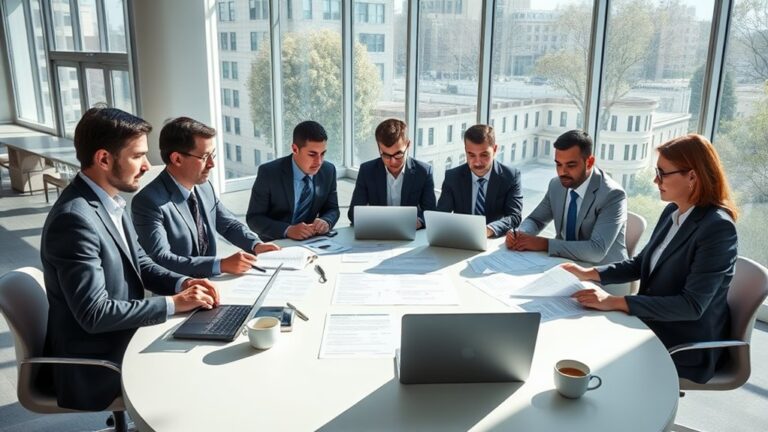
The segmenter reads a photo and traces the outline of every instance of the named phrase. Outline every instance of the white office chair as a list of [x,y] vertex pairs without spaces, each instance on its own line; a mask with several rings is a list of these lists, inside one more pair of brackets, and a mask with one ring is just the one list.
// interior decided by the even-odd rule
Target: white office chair
[[[638,214],[631,212],[627,212],[626,239],[627,251],[630,258],[634,256],[637,245],[647,225],[646,220]],[[630,294],[632,295],[637,294],[639,287],[639,281],[634,281],[630,283]]]
[[679,381],[682,396],[682,390],[728,390],[735,389],[743,385],[748,379],[751,373],[750,352],[750,345],[751,335],[758,309],[768,295],[768,269],[757,263],[745,257],[737,257],[734,276],[728,291],[727,300],[731,316],[731,329],[730,334],[731,340],[693,343],[679,345],[669,349],[670,355],[686,350],[728,348],[728,356],[723,364],[716,370],[714,375],[708,382],[701,384],[682,378]]
[[[7,273],[0,278],[0,311],[5,317],[14,338],[18,372],[17,396],[21,405],[31,411],[45,414],[82,412],[77,410],[63,408],[58,405],[56,395],[51,393],[37,385],[37,376],[41,364],[69,364],[108,368],[121,374],[120,366],[109,361],[89,359],[42,357],[46,334],[49,307],[44,285],[42,272],[37,268],[25,267]],[[124,401],[119,395],[105,410],[114,412],[107,422],[108,426],[114,426],[117,432],[127,431]]]

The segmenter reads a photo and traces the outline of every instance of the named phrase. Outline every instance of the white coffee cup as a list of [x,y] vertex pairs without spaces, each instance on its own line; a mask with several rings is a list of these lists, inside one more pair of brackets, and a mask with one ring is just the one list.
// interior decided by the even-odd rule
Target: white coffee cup
[[[592,375],[589,367],[584,363],[574,360],[561,360],[556,363],[554,370],[554,374],[555,386],[558,392],[564,397],[574,399],[581,397],[585,392],[599,388],[602,384],[601,378],[596,375]],[[597,384],[592,386],[588,385],[593,379],[597,379]]]
[[263,350],[271,348],[277,341],[277,339],[280,334],[280,320],[274,317],[268,316],[254,318],[247,322],[246,327],[247,332],[250,343],[254,348]]

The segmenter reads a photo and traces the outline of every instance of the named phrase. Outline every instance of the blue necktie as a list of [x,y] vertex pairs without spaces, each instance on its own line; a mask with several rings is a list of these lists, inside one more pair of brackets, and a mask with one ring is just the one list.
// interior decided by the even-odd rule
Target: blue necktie
[[571,197],[568,209],[566,227],[566,240],[571,241],[576,240],[576,225],[578,213],[577,209],[577,201],[579,198],[579,196],[574,189],[570,193]]
[[478,189],[475,206],[474,213],[476,215],[485,215],[485,192],[483,186],[486,179],[484,178],[479,178],[477,181],[478,185]]
[[312,196],[310,184],[311,178],[306,174],[302,180],[304,184],[294,213],[293,224],[305,221],[309,214],[312,203]]

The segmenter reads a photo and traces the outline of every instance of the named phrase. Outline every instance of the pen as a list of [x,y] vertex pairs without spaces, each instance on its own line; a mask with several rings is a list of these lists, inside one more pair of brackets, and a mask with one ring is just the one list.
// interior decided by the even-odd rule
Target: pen
[[320,281],[321,283],[325,283],[327,281],[325,272],[324,271],[320,265],[315,265],[314,268],[315,272],[320,276]]
[[302,312],[295,306],[289,302],[287,302],[287,306],[295,311],[296,315],[301,319],[305,321],[309,320],[308,316],[306,315]]
[[255,265],[251,265],[251,266],[253,269],[263,273],[266,273],[266,270],[263,268]]

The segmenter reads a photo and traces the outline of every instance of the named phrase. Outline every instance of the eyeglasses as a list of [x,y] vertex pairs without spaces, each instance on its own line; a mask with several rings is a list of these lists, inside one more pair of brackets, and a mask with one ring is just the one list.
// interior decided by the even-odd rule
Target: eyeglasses
[[684,169],[667,172],[665,172],[659,168],[657,166],[655,169],[656,178],[658,178],[660,183],[663,182],[663,179],[668,176],[673,174],[686,173],[690,171],[692,169]]
[[391,160],[393,159],[398,160],[402,160],[405,156],[405,152],[401,151],[398,152],[394,154],[390,154],[382,152],[380,152],[381,157],[385,160]]
[[209,159],[211,160],[215,160],[216,156],[216,152],[208,153],[207,153],[201,156],[195,155],[187,152],[179,151],[178,153],[188,156],[190,156],[201,160],[203,163],[207,163]]

